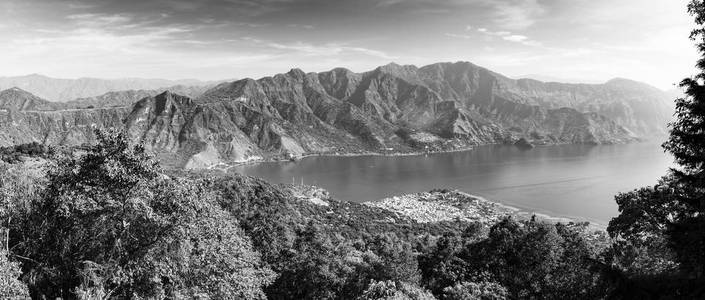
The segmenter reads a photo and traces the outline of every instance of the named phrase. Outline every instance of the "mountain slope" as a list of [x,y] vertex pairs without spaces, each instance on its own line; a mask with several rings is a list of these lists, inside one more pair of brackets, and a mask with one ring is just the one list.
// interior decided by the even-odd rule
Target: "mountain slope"
[[666,124],[671,120],[673,113],[673,98],[670,94],[643,83],[618,78],[609,81],[604,84],[576,84],[546,83],[523,79],[516,82],[522,95],[541,101],[543,106],[552,107],[571,107],[584,112],[595,112],[608,117],[639,135],[644,137],[665,135],[667,131]]
[[27,110],[55,110],[60,106],[40,98],[28,92],[16,87],[14,87],[9,89],[0,91],[0,109],[20,111]]
[[111,107],[130,106],[134,104],[138,101],[146,97],[155,96],[166,91],[190,97],[197,97],[215,85],[210,84],[199,86],[190,86],[180,85],[150,90],[133,90],[113,91],[100,95],[92,97],[77,98],[66,102],[56,104],[66,108],[90,108]]
[[[218,84],[193,99],[170,91],[158,94],[154,91],[133,91],[115,92],[99,97],[65,103],[51,111],[9,109],[0,114],[0,137],[5,137],[4,144],[36,141],[53,144],[75,145],[93,141],[91,127],[120,127],[126,129],[134,141],[143,143],[165,164],[176,167],[199,168],[263,158],[284,158],[314,153],[413,152],[419,151],[464,149],[472,145],[495,143],[512,143],[522,137],[539,144],[572,143],[621,143],[635,140],[634,133],[604,114],[580,109],[580,103],[594,103],[589,108],[600,108],[603,103],[631,103],[655,91],[644,92],[630,84],[615,82],[603,85],[573,85],[514,80],[469,63],[462,62],[436,64],[418,68],[414,66],[386,65],[364,73],[356,73],[340,68],[318,73],[305,73],[298,69],[257,80],[247,79]],[[625,115],[624,123],[630,123],[637,114]],[[42,107],[38,105],[12,104],[23,107]],[[610,97],[598,97],[608,90]]]

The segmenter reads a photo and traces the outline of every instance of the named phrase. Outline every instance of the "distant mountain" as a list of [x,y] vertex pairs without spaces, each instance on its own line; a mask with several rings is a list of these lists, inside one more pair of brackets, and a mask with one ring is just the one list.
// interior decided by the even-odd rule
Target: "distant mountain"
[[592,80],[581,78],[566,78],[554,76],[538,74],[524,74],[526,75],[515,76],[511,77],[518,80],[521,79],[531,79],[546,82],[574,83],[595,84],[603,83],[605,81]]
[[19,88],[14,87],[10,89],[0,91],[0,109],[9,110],[54,110],[60,108],[54,103],[47,101]]
[[110,92],[128,90],[152,90],[175,86],[179,85],[184,86],[200,86],[213,84],[218,82],[205,82],[193,79],[179,80],[149,79],[130,78],[118,79],[103,79],[91,78],[65,79],[53,78],[37,74],[30,74],[32,75],[9,77],[0,77],[0,90],[16,87],[27,91],[35,95],[48,100],[62,102],[78,98],[82,98],[98,96]]
[[665,91],[671,100],[672,103],[673,101],[674,103],[675,99],[684,97],[685,95],[684,91],[680,88],[677,87],[677,88],[670,89],[666,91]]
[[97,96],[74,99],[63,103],[62,107],[69,108],[95,108],[110,107],[129,106],[146,97],[155,96],[166,91],[194,98],[199,96],[209,89],[215,86],[215,84],[206,84],[208,85],[194,86],[188,86],[180,85],[150,90],[136,90],[116,91],[110,92]]
[[341,68],[319,73],[305,73],[299,69],[258,80],[246,79],[219,84],[194,97],[187,97],[174,92],[134,91],[111,93],[88,100],[78,100],[54,111],[8,109],[0,116],[0,144],[36,141],[53,144],[78,144],[92,141],[91,127],[123,127],[134,140],[143,143],[169,166],[203,168],[222,163],[240,162],[261,157],[282,157],[312,153],[402,152],[461,149],[471,145],[514,142],[522,137],[534,144],[579,143],[595,144],[628,142],[663,131],[670,112],[666,93],[641,83],[620,79],[603,84],[576,84],[546,83],[530,79],[514,80],[467,62],[441,63],[420,67],[389,64],[364,73],[357,73]]
[[603,84],[582,84],[546,83],[529,79],[523,79],[507,82],[505,90],[519,97],[533,99],[537,105],[548,108],[569,107],[576,109],[582,112],[595,112],[610,118],[638,135],[646,138],[663,136],[667,133],[666,126],[671,119],[673,113],[671,96],[667,93],[647,84],[625,79],[615,78]]

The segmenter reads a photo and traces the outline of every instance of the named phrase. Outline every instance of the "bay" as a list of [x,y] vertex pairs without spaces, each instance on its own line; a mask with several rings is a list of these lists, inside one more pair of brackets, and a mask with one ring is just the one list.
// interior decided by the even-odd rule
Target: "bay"
[[618,213],[614,197],[618,193],[653,184],[673,165],[672,160],[656,143],[638,143],[621,145],[571,145],[541,146],[527,150],[505,145],[480,146],[470,151],[409,156],[370,156],[338,157],[328,156],[308,157],[296,162],[261,163],[234,167],[231,171],[262,178],[274,183],[301,183],[319,186],[328,190],[334,198],[358,202],[377,200],[394,195],[427,191],[436,188],[447,188],[458,189],[497,202],[531,212],[594,222],[605,225]]

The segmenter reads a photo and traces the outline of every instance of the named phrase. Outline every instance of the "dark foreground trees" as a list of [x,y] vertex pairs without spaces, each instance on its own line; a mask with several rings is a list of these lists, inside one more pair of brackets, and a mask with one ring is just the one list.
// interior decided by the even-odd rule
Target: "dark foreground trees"
[[328,199],[330,205],[324,206],[297,199],[287,191],[257,179],[236,175],[219,176],[191,173],[186,176],[166,176],[140,146],[131,145],[122,132],[98,132],[98,143],[79,155],[50,160],[48,171],[29,174],[13,171],[3,172],[3,226],[9,228],[9,254],[0,262],[8,266],[0,285],[0,291],[20,295],[28,291],[33,298],[134,299],[255,299],[267,297],[271,299],[564,299],[569,298],[600,299],[612,290],[609,280],[593,263],[601,259],[606,241],[598,235],[587,233],[585,224],[545,224],[534,220],[524,221],[506,219],[488,228],[484,225],[460,222],[421,224],[396,216],[390,212],[358,204]]
[[667,233],[678,260],[683,268],[694,276],[699,277],[705,276],[705,86],[703,82],[705,78],[705,3],[700,0],[694,0],[688,5],[689,12],[694,16],[697,27],[691,32],[691,37],[696,43],[697,49],[703,56],[696,65],[699,70],[698,74],[681,82],[681,86],[685,91],[686,97],[676,100],[676,114],[677,120],[671,124],[670,138],[664,145],[665,149],[671,153],[680,167],[672,170],[674,188],[677,195],[673,200],[678,209],[671,212]]
[[274,280],[274,274],[262,264],[249,239],[240,229],[236,219],[223,211],[199,182],[182,179],[175,179],[162,175],[157,164],[150,159],[142,147],[130,145],[123,133],[118,131],[100,131],[98,135],[98,143],[81,155],[61,158],[47,173],[46,186],[37,197],[27,199],[10,224],[10,236],[9,245],[15,259],[21,260],[23,267],[23,281],[28,284],[32,297],[101,299],[112,298],[212,298],[217,299],[264,298],[262,287]]
[[0,250],[0,299],[20,299],[29,296],[27,286],[22,282],[19,279],[21,275],[21,271],[18,263],[14,261],[11,261],[7,251],[3,246]]
[[[215,178],[210,175],[166,176],[140,146],[131,145],[124,134],[116,131],[98,132],[98,143],[78,155],[49,159],[49,170],[26,174],[19,168],[0,166],[0,241],[0,298],[22,298],[28,294],[37,299],[262,299],[507,299],[705,299],[705,58],[697,63],[701,73],[682,82],[688,96],[677,101],[677,120],[673,125],[670,139],[664,145],[680,165],[656,185],[616,196],[621,214],[609,224],[610,241],[599,235],[588,233],[584,224],[553,224],[505,219],[489,228],[461,222],[419,224],[364,205],[331,201],[326,207],[295,199],[284,190],[258,180],[236,175]],[[695,0],[688,6],[698,25],[692,36],[705,57],[705,3]],[[53,152],[35,145],[3,150],[3,161],[18,163],[24,154],[47,158]]]
[[458,295],[465,294],[478,296],[470,299],[499,299],[505,295],[514,299],[598,299],[605,294],[608,287],[601,273],[592,270],[591,259],[596,259],[606,243],[605,239],[585,234],[585,224],[547,224],[533,220],[521,222],[508,218],[492,226],[486,238],[463,235],[448,235],[441,238],[430,252],[421,255],[419,262],[424,278],[424,285],[437,295],[443,295],[441,299],[454,299]]

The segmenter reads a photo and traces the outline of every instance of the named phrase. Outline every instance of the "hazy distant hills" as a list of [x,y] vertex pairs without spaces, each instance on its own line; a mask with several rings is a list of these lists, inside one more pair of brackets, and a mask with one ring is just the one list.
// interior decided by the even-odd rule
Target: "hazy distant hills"
[[522,79],[508,85],[507,89],[523,97],[534,99],[538,105],[551,108],[570,107],[585,112],[595,112],[608,117],[639,135],[645,137],[663,135],[667,134],[666,125],[674,114],[672,109],[674,97],[668,93],[646,84],[626,79],[617,78],[611,80],[604,84],[580,84],[546,83],[528,79]]
[[210,88],[176,87],[162,94],[158,89],[114,92],[64,103],[50,103],[18,89],[0,96],[0,143],[7,144],[35,141],[52,144],[79,144],[93,141],[92,127],[124,127],[135,141],[142,142],[164,162],[174,166],[197,168],[264,157],[313,153],[335,153],[444,150],[458,149],[477,144],[510,143],[523,137],[537,144],[584,143],[594,144],[630,142],[638,137],[647,138],[664,133],[671,114],[670,95],[645,84],[618,78],[604,84],[578,84],[546,83],[529,79],[514,80],[467,62],[431,64],[422,68],[389,64],[364,73],[357,73],[341,68],[319,73],[305,73],[298,69],[257,80],[246,79],[218,84]]
[[14,87],[12,88],[0,91],[0,108],[10,110],[24,111],[27,110],[55,110],[61,108],[56,104],[41,98],[19,88]]
[[518,80],[521,79],[531,79],[544,82],[550,82],[571,83],[594,84],[599,84],[604,82],[600,81],[580,78],[566,78],[547,75],[539,74],[525,74],[523,75],[510,77]]
[[208,85],[192,86],[179,85],[149,90],[136,90],[114,91],[97,96],[79,98],[64,102],[62,106],[66,108],[92,108],[107,107],[130,106],[136,102],[146,97],[155,96],[166,91],[194,98],[198,97],[211,88],[216,84],[206,84]]
[[65,79],[53,78],[37,74],[30,74],[32,75],[9,77],[0,77],[0,90],[8,89],[14,87],[20,88],[42,98],[52,101],[57,101],[62,102],[78,98],[82,98],[98,96],[109,92],[129,90],[153,90],[176,86],[198,86],[211,85],[218,82],[205,82],[193,79],[177,80],[151,79],[128,78],[120,79],[103,79],[91,78]]

